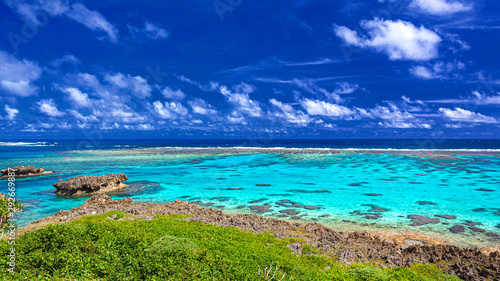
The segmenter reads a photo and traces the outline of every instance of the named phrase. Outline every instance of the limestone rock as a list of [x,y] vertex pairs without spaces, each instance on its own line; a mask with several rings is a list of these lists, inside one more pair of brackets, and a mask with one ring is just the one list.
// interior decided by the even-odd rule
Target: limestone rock
[[9,176],[9,169],[11,173],[14,172],[14,178],[18,178],[36,176],[44,175],[53,173],[51,171],[47,171],[46,172],[44,168],[36,168],[33,166],[25,166],[19,165],[21,166],[12,167],[5,169],[4,169],[0,171],[2,175],[0,176],[3,178],[8,178]]
[[81,196],[90,195],[103,192],[107,192],[122,189],[127,185],[122,182],[128,180],[128,177],[123,174],[106,174],[108,175],[96,176],[84,176],[74,177],[70,178],[64,182],[61,178],[58,183],[52,185],[56,188],[56,194],[60,195],[69,196]]

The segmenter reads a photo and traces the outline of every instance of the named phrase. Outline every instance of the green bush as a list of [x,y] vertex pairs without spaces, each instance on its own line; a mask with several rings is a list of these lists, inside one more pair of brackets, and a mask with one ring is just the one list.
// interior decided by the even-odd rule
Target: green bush
[[13,199],[9,199],[9,197],[5,197],[5,195],[0,193],[0,230],[3,232],[9,224],[10,223],[11,223],[9,219],[14,214],[12,213],[18,212],[23,210],[23,205],[19,203],[17,198]]
[[[161,216],[153,220],[117,220],[107,219],[113,212],[105,214],[85,217],[66,224],[51,225],[39,230],[21,235],[16,242],[16,273],[12,276],[7,270],[7,254],[10,248],[6,241],[0,241],[0,272],[4,280],[194,280],[263,280],[257,273],[259,267],[263,269],[273,263],[279,267],[279,275],[286,274],[285,280],[460,280],[454,277],[444,274],[434,266],[425,265],[409,268],[375,269],[368,264],[359,265],[348,267],[319,254],[319,250],[310,246],[304,246],[305,250],[315,254],[296,256],[287,248],[286,244],[298,242],[296,239],[279,239],[269,233],[255,234],[234,228],[209,225],[199,222],[192,222],[170,216]],[[390,279],[368,279],[386,277]]]

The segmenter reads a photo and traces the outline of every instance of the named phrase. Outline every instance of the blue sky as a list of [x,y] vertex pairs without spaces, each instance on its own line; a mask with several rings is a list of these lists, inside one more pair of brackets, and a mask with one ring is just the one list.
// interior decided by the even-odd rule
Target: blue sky
[[194,1],[118,1],[0,0],[0,127],[3,139],[84,138],[97,135],[108,138],[459,138],[500,138],[500,51],[500,2],[491,0],[406,0],[322,1],[304,0],[258,1],[238,0]]

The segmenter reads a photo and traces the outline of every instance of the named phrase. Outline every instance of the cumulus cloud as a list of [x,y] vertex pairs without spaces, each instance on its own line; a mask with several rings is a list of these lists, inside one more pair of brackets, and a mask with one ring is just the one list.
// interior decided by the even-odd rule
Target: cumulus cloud
[[86,116],[85,116],[79,112],[75,110],[69,110],[68,112],[72,115],[77,119],[80,121],[86,122],[98,122],[98,121],[97,117],[92,115]]
[[447,99],[431,100],[427,102],[434,103],[443,103],[466,104],[489,105],[500,105],[500,92],[494,93],[490,95],[477,91],[473,91],[472,96],[464,97],[453,99]]
[[471,11],[473,8],[473,3],[466,3],[462,1],[454,0],[413,0],[409,7],[416,9],[421,12],[433,15],[441,16],[454,14],[454,13]]
[[282,119],[289,123],[304,126],[313,121],[313,119],[302,111],[294,109],[291,105],[285,104],[275,99],[271,99],[268,101],[280,111],[269,112],[271,116]]
[[4,51],[0,50],[0,89],[9,94],[24,97],[36,95],[38,88],[32,83],[40,78],[42,72],[36,63],[26,60],[20,60]]
[[182,81],[195,86],[199,88],[201,90],[206,92],[210,91],[214,91],[218,90],[220,86],[219,83],[211,81],[207,84],[203,84],[199,82],[186,77],[184,75],[180,75],[174,74],[175,77],[181,81]]
[[340,94],[349,94],[355,91],[360,86],[356,85],[352,85],[348,82],[338,83],[339,87],[333,91],[329,91],[325,89],[318,86],[317,85],[315,80],[310,78],[303,79],[292,79],[292,83],[309,93],[317,95],[323,95],[330,100],[332,100],[337,103],[341,103],[343,99],[340,96]]
[[186,96],[180,89],[174,90],[168,87],[165,87],[161,92],[165,98],[170,99],[177,100],[181,100],[185,98]]
[[54,0],[39,0],[31,1],[7,0],[6,2],[8,6],[16,12],[26,21],[34,25],[40,25],[41,23],[39,13],[41,11],[45,12],[51,16],[63,16],[79,23],[94,31],[99,31],[105,33],[111,42],[117,42],[118,30],[104,18],[102,14],[97,11],[90,10],[82,4],[76,3],[70,6],[66,1]]
[[154,101],[153,104],[154,111],[156,112],[157,116],[163,119],[175,119],[179,117],[180,116],[184,116],[188,114],[188,110],[180,103],[176,102],[167,102],[163,103],[159,101]]
[[319,100],[312,100],[307,98],[300,101],[301,106],[306,110],[309,115],[315,115],[333,117],[339,118],[344,118],[355,114],[357,112],[347,107]]
[[8,105],[6,104],[4,107],[5,113],[6,111],[6,117],[4,117],[8,120],[14,120],[17,115],[19,114],[19,110],[15,109],[17,108],[12,108]]
[[386,121],[382,122],[378,122],[378,125],[385,128],[389,128],[408,129],[415,128],[428,129],[432,129],[432,125],[427,123],[414,123],[410,122],[392,121]]
[[128,74],[127,76],[121,73],[114,74],[108,74],[105,76],[105,80],[121,89],[125,89],[129,91],[134,95],[139,98],[143,99],[151,96],[152,88],[145,79],[140,76],[132,76]]
[[482,123],[497,123],[497,120],[495,118],[487,116],[457,107],[456,109],[439,108],[439,111],[443,117],[445,117],[453,121],[465,122]]
[[438,62],[432,65],[428,66],[414,66],[410,69],[410,73],[417,77],[421,79],[427,80],[434,79],[441,79],[460,78],[460,76],[457,72],[465,69],[466,68],[465,64],[459,61],[450,62],[446,63],[442,62]]
[[188,103],[191,107],[193,111],[193,113],[202,115],[211,116],[216,116],[217,114],[217,110],[212,107],[212,106],[208,104],[203,100],[199,98],[193,100],[188,102]]
[[81,92],[78,88],[69,87],[67,88],[61,89],[61,91],[67,94],[69,99],[73,104],[75,107],[80,108],[85,108],[90,107],[92,106],[92,102],[89,98],[88,94]]
[[249,94],[254,92],[255,88],[252,86],[245,83],[239,83],[241,84],[234,85],[231,90],[224,86],[220,86],[219,90],[221,94],[225,96],[229,103],[235,107],[235,111],[242,113],[251,117],[262,117],[263,113],[258,101],[250,99]]
[[478,91],[473,91],[473,97],[468,101],[470,101],[477,104],[484,105],[500,105],[500,92],[497,93],[493,95],[487,95]]
[[389,103],[389,107],[378,105],[376,107],[369,109],[365,109],[357,108],[362,116],[371,118],[375,119],[378,118],[386,120],[397,121],[401,121],[415,118],[415,116],[408,112],[400,110],[394,103]]
[[166,30],[150,22],[146,21],[142,27],[137,27],[130,25],[128,25],[129,30],[133,37],[136,41],[143,41],[143,37],[153,40],[165,39],[168,38],[169,34]]
[[409,22],[400,20],[395,21],[376,18],[369,21],[365,20],[360,23],[361,27],[367,32],[366,36],[359,35],[357,31],[352,30],[344,26],[334,25],[334,33],[348,45],[364,48],[372,49],[378,52],[387,54],[390,60],[406,60],[425,61],[438,57],[438,45],[442,40],[438,34],[422,26],[418,27]]
[[45,114],[51,117],[60,117],[65,115],[65,113],[58,110],[57,107],[57,106],[53,100],[54,99],[50,99],[48,100],[44,99],[36,103],[40,112]]

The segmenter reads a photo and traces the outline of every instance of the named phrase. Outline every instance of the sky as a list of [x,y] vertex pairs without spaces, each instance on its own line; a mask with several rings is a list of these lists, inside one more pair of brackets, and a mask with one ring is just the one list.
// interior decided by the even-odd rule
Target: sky
[[500,2],[495,0],[347,0],[330,1],[296,0],[256,1],[242,0],[124,1],[0,0],[0,139],[109,138],[200,138],[277,138],[300,139],[314,138],[335,139],[364,138],[500,138]]

